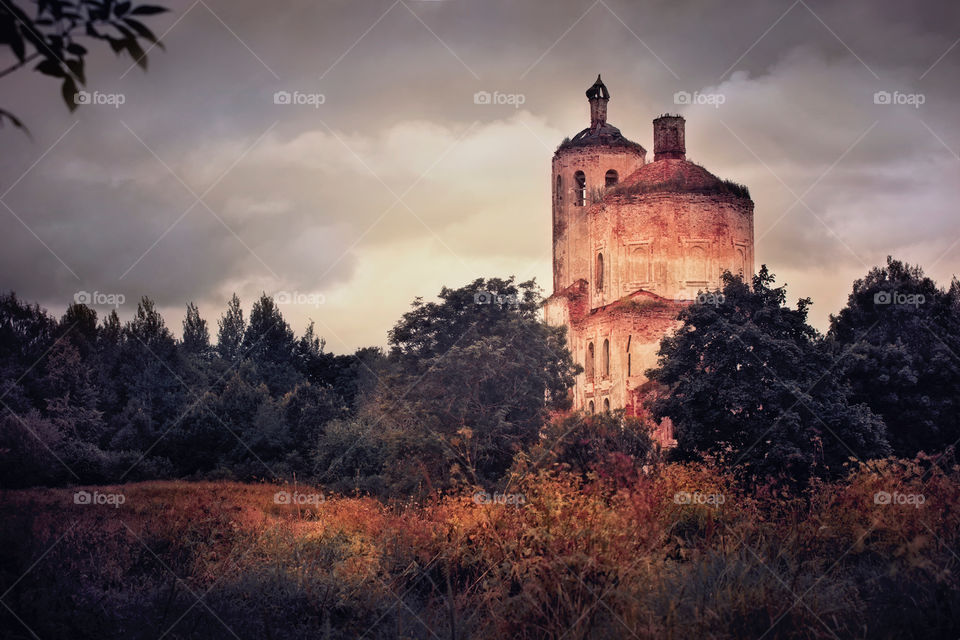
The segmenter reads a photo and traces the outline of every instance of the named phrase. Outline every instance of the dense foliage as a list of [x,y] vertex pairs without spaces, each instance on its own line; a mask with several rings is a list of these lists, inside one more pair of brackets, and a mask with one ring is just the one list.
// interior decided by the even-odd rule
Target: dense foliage
[[960,437],[960,284],[955,280],[948,291],[941,289],[917,267],[889,258],[886,266],[874,268],[865,277],[855,282],[846,307],[832,318],[829,334],[844,377],[851,384],[853,402],[863,402],[884,419],[895,455],[911,457],[920,452],[934,453],[956,444]]
[[5,410],[0,422],[0,483],[8,487],[71,482],[111,482],[162,477],[309,478],[382,495],[403,495],[449,488],[461,484],[492,486],[506,476],[516,454],[535,442],[550,410],[565,407],[574,369],[561,331],[539,321],[540,295],[533,282],[494,279],[476,281],[460,289],[443,289],[438,303],[417,302],[390,333],[391,353],[365,347],[349,357],[330,354],[311,326],[297,338],[272,297],[261,295],[246,318],[238,298],[233,296],[218,323],[218,345],[211,347],[209,327],[194,304],[187,304],[181,340],[175,340],[152,300],[143,297],[133,318],[123,325],[114,310],[100,321],[94,309],[73,303],[59,321],[10,294],[0,296],[0,396]]
[[889,454],[883,422],[865,406],[853,402],[845,384],[834,367],[823,340],[807,322],[808,300],[799,300],[796,310],[785,306],[785,287],[774,287],[774,278],[763,266],[750,285],[727,273],[722,290],[685,309],[680,315],[681,328],[662,342],[658,367],[650,372],[651,379],[665,386],[667,391],[651,404],[656,419],[671,418],[676,430],[677,456],[693,459],[708,457],[735,468],[751,480],[771,480],[776,483],[805,484],[812,476],[835,477],[845,472],[844,465],[850,458],[866,461]]

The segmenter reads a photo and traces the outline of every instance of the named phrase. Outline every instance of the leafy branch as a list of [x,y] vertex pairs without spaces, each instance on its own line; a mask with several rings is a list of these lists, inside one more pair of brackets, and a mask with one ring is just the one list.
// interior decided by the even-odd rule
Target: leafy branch
[[[147,68],[147,55],[141,41],[146,41],[163,49],[163,44],[140,19],[168,11],[165,7],[145,4],[134,6],[131,1],[118,2],[114,0],[35,0],[33,17],[11,0],[0,0],[0,46],[8,46],[17,62],[0,70],[0,79],[38,60],[34,70],[60,81],[62,98],[70,111],[76,110],[79,87],[86,85],[85,57],[89,50],[76,40],[84,38],[106,41],[117,56],[126,52],[142,70]],[[8,111],[0,108],[0,126],[6,120],[18,128],[26,129],[22,121]]]

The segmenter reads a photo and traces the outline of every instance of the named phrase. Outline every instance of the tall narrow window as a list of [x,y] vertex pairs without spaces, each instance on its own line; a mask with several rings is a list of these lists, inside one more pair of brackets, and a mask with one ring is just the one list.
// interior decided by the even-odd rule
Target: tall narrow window
[[608,398],[604,398],[603,402],[604,412],[609,413],[610,411],[610,402]]
[[588,346],[587,351],[587,355],[586,359],[585,368],[586,377],[588,381],[592,381],[594,377],[594,358],[595,352],[594,345],[591,341]]
[[574,174],[575,190],[575,206],[586,206],[586,181],[584,172],[578,171]]
[[603,345],[603,352],[602,356],[603,360],[603,375],[606,377],[610,375],[610,347],[609,340],[605,338]]
[[563,196],[562,195],[562,177],[558,174],[556,178],[556,193],[555,195],[557,204],[562,203]]
[[631,366],[631,357],[630,348],[632,339],[632,335],[628,335],[627,346],[626,344],[627,366],[627,375],[628,377],[632,375]]
[[598,253],[596,261],[596,271],[595,275],[596,283],[596,290],[599,292],[603,290],[604,286],[604,262],[602,253]]
[[594,403],[591,399],[588,406],[589,411],[590,415],[595,413],[595,408]]
[[605,177],[605,186],[609,188],[616,185],[618,181],[618,171],[611,169],[606,172]]

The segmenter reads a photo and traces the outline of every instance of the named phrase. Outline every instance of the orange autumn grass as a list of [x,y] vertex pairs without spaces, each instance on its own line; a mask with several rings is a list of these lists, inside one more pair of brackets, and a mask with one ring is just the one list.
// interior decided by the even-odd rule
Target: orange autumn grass
[[[75,488],[4,492],[0,509],[4,549],[22,569],[41,559],[6,600],[13,608],[39,606],[35,599],[95,603],[116,626],[131,617],[145,620],[155,637],[173,624],[172,637],[429,637],[696,637],[894,637],[935,637],[952,628],[960,611],[956,551],[960,542],[960,474],[920,461],[883,461],[856,469],[847,481],[820,485],[801,497],[747,495],[727,476],[699,465],[666,465],[626,483],[546,471],[519,479],[513,489],[524,504],[480,504],[470,495],[444,496],[424,504],[385,504],[371,498],[322,495],[322,488],[224,482],[151,482],[85,489],[124,497],[123,505],[74,504]],[[278,505],[277,492],[298,496]],[[71,618],[58,624],[84,625]]]

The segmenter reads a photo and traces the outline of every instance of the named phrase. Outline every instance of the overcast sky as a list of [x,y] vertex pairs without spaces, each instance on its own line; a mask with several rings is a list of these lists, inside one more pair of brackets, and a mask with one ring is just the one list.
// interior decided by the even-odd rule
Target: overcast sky
[[[120,317],[130,318],[140,294],[155,298],[178,335],[186,301],[194,300],[213,328],[234,290],[247,309],[261,291],[291,299],[281,309],[299,334],[311,318],[335,353],[386,342],[386,333],[416,296],[433,297],[443,285],[455,287],[481,276],[534,277],[551,293],[550,160],[557,143],[590,123],[584,91],[601,72],[611,94],[609,121],[652,151],[652,119],[667,110],[687,117],[687,155],[719,176],[747,184],[755,202],[756,256],[789,285],[790,299],[813,297],[812,320],[820,329],[844,303],[852,282],[890,254],[920,264],[943,285],[960,269],[960,110],[960,3],[865,1],[837,3],[818,0],[740,2],[589,0],[344,0],[340,1],[156,0],[174,11],[148,20],[167,47],[150,51],[148,73],[94,44],[87,63],[88,91],[123,95],[123,105],[87,105],[69,114],[52,79],[23,69],[0,80],[0,105],[25,119],[33,139],[10,127],[0,128],[0,219],[0,286],[60,314],[78,291],[125,295]],[[503,104],[475,104],[477,91],[504,93]],[[698,93],[700,104],[674,104],[678,92]],[[280,90],[305,104],[275,104]]]

